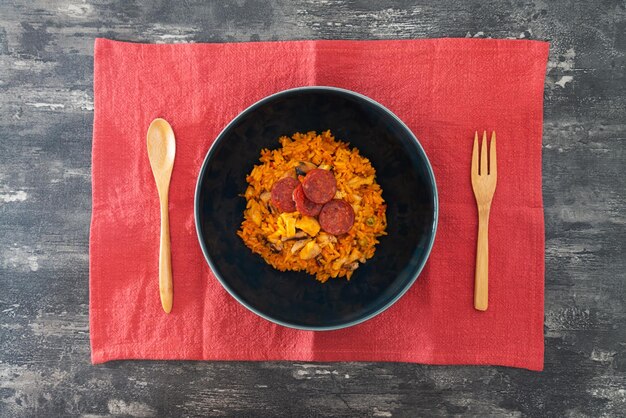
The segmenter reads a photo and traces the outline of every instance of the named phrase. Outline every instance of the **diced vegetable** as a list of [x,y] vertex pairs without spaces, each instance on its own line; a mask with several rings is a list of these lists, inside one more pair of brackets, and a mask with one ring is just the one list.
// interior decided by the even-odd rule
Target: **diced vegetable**
[[260,195],[260,200],[266,203],[270,200],[271,196],[271,192],[265,192]]
[[356,176],[352,178],[347,182],[350,187],[355,189],[363,185],[370,185],[373,183],[374,179],[374,175],[373,175],[366,177],[362,177]]
[[276,241],[284,241],[292,239],[298,238],[295,226],[296,218],[294,213],[283,213],[278,216],[277,221],[277,230],[267,238]]
[[334,270],[338,270],[346,263],[347,259],[348,258],[343,257],[337,260],[332,263],[332,269]]
[[329,244],[337,243],[337,239],[336,236],[332,235],[323,232],[319,234],[317,239],[318,243],[324,247]]
[[315,241],[311,241],[306,244],[302,250],[301,250],[299,255],[301,259],[305,260],[309,260],[314,258],[321,253],[321,248]]
[[257,200],[250,200],[247,205],[249,209],[250,219],[258,226],[260,226],[263,218],[260,205]]
[[295,226],[296,220],[296,216],[292,213],[282,213],[278,218],[277,222],[278,228],[282,233],[281,234],[283,237],[290,238],[296,235],[296,230]]
[[317,220],[313,217],[303,216],[302,218],[297,220],[295,226],[305,232],[309,235],[313,237],[317,235],[320,230],[320,226]]

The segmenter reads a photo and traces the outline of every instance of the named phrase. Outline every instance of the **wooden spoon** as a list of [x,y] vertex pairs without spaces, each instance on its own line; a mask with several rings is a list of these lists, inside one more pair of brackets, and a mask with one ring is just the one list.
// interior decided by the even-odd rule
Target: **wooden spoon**
[[166,120],[157,118],[149,125],[147,136],[147,146],[150,163],[155,180],[160,200],[160,213],[161,219],[159,265],[159,281],[160,297],[163,309],[167,313],[171,312],[173,301],[173,291],[171,261],[171,252],[168,207],[168,197],[170,180],[175,156],[175,138],[172,128]]

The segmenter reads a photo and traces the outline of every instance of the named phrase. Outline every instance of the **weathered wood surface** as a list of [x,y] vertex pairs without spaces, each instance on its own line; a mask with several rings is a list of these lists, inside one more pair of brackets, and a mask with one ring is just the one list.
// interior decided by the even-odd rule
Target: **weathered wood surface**
[[[577,2],[450,0],[417,4],[407,1],[225,0],[213,2],[34,0],[0,0],[0,417],[86,415],[164,416],[168,415],[417,416],[461,414],[515,416],[625,416],[626,406],[626,250],[626,62],[626,5],[623,1]],[[93,112],[93,41],[96,36],[147,42],[207,42],[325,38],[363,39],[444,37],[523,37],[552,41],[549,70],[546,80],[543,168],[546,228],[546,360],[544,373],[495,367],[442,367],[381,363],[341,363],[117,362],[95,367],[89,363],[88,322],[88,245],[90,210],[90,159]]]

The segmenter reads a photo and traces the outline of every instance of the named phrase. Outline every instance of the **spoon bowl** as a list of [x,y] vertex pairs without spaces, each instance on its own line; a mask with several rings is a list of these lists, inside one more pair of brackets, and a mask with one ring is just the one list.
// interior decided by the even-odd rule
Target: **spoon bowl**
[[148,153],[151,166],[156,181],[158,177],[167,180],[168,187],[174,162],[176,149],[174,133],[170,124],[164,119],[158,118],[153,120],[148,129],[147,139]]

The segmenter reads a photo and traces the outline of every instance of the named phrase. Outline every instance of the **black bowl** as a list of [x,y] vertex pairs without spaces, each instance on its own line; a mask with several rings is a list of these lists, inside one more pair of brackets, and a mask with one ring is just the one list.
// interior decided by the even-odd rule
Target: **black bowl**
[[[355,325],[380,313],[397,301],[413,284],[426,262],[434,241],[438,215],[438,200],[433,171],[422,147],[407,126],[385,107],[362,95],[347,90],[325,87],[304,87],[280,92],[262,99],[238,115],[220,134],[208,152],[198,178],[195,197],[195,221],[200,244],[212,271],[228,292],[244,306],[266,319],[285,326],[309,330],[332,330]],[[323,284],[310,275],[300,272],[279,272],[247,248],[236,233],[243,219],[245,200],[241,195],[247,188],[246,177],[258,160],[262,148],[278,148],[278,137],[299,132],[329,130],[340,140],[348,142],[372,162],[387,205],[388,235],[381,237],[374,256],[356,270],[350,281],[342,279],[331,279]]]

